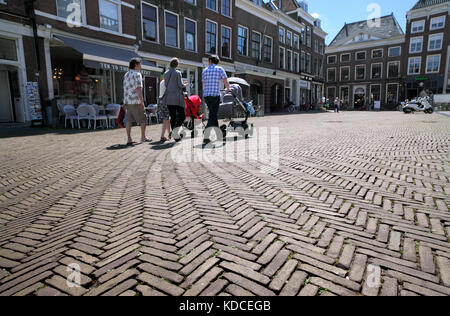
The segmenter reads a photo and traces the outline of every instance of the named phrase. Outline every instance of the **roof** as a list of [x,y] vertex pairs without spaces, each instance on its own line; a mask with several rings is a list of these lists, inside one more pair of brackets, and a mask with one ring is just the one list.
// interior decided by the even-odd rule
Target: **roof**
[[345,24],[344,26],[330,44],[329,47],[335,46],[339,45],[347,40],[350,40],[359,34],[370,34],[371,37],[364,41],[370,41],[389,38],[404,35],[404,32],[396,19],[392,13],[391,15],[380,17],[380,27],[370,27],[366,20],[355,22],[349,24]]
[[419,9],[436,5],[448,2],[450,2],[450,0],[419,0],[416,4],[411,10],[414,10]]

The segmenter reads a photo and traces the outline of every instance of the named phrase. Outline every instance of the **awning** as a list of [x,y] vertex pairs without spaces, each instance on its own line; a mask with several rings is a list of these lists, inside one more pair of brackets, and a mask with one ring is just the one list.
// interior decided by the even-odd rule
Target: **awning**
[[[139,57],[134,51],[85,41],[59,35],[55,35],[55,37],[71,47],[83,55],[83,62],[86,67],[92,68],[96,68],[121,72],[128,72],[129,63],[132,58]],[[142,74],[145,75],[159,77],[163,69],[156,67],[156,65],[142,58]]]

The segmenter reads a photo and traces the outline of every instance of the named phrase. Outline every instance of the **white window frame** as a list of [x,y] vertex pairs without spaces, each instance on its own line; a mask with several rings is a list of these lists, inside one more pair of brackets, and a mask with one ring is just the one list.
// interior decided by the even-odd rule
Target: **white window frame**
[[[186,17],[184,19],[184,49],[189,52],[193,52],[197,53],[198,51],[198,25],[197,21],[194,20]],[[193,51],[186,49],[186,20],[188,20],[195,23],[195,46],[194,51]]]
[[[409,52],[411,54],[419,54],[423,52],[424,45],[423,36],[418,36],[420,37],[414,37],[410,39]],[[422,44],[421,46],[421,50],[419,51],[414,51],[414,52],[411,50],[413,42],[413,40],[419,40],[417,39],[421,39]]]
[[[345,100],[346,99],[342,98],[342,94],[341,93],[343,88],[347,88],[348,90],[348,99],[349,99],[348,101],[350,102],[350,96],[351,98],[350,90],[351,92],[350,85],[344,85],[339,87],[339,98],[340,100],[344,100],[345,102]],[[330,101],[331,103],[331,100]]]
[[[327,96],[328,99],[330,94],[329,91],[330,89],[334,89],[335,93],[334,92],[334,97],[336,97],[336,93],[337,87],[335,86],[330,86],[329,87],[328,86],[326,90]],[[329,101],[332,102],[332,100]]]
[[[402,51],[402,47],[400,46],[395,46],[393,47],[389,47],[388,52],[388,57],[392,58],[401,57]],[[395,49],[393,48],[399,48],[400,50],[400,54],[397,56],[391,56],[391,49]]]
[[[288,47],[293,47],[293,33],[291,31],[287,30],[285,34],[286,38],[286,45],[290,46]],[[288,44],[288,34],[290,34],[290,41]]]
[[[366,61],[367,59],[367,51],[357,51],[355,54],[355,61]],[[365,59],[358,59],[357,57],[359,53],[365,53]]]
[[[442,59],[442,55],[440,54],[436,54],[434,55],[428,55],[426,59],[425,72],[427,74],[435,74],[440,72],[441,68]],[[439,57],[439,66],[437,71],[428,71],[428,63],[429,59],[437,56]]]
[[[159,11],[159,7],[150,3],[146,1],[141,1],[141,24],[142,32],[141,37],[142,35],[142,40],[148,42],[156,44],[160,44],[160,36],[159,31],[160,33],[160,27],[159,23],[160,23]],[[153,7],[156,9],[156,33],[157,31],[156,38],[157,39],[156,41],[152,41],[145,38],[143,28],[143,5],[145,5]]]
[[[262,33],[258,32],[259,31],[252,30],[251,34],[255,33],[259,35],[260,37],[260,45],[259,49],[260,55],[261,60],[263,58],[262,54],[262,50],[261,50],[263,43],[263,38]],[[253,43],[252,37],[253,36],[249,36],[249,44],[252,45]],[[251,53],[253,53],[253,48],[250,48]],[[249,57],[254,58],[254,57],[250,55]]]
[[229,16],[227,15],[222,12],[222,1],[224,0],[221,0],[221,5],[220,12],[221,10],[221,15],[232,19],[233,17],[233,0],[230,0],[230,14]]
[[399,99],[399,83],[387,83],[386,86],[385,101],[386,105],[388,101],[387,102],[388,97],[388,93],[389,89],[388,91],[390,85],[396,85],[397,87],[396,97],[397,96],[395,103],[398,103]]
[[[335,67],[329,67],[331,68],[327,68],[327,82],[336,82],[337,80],[337,68]],[[332,70],[333,68],[335,72],[335,76],[334,80],[330,80],[329,75],[329,70]]]
[[[294,48],[298,50],[300,49],[300,37],[299,35],[294,33],[293,35],[293,43],[295,46]],[[294,39],[297,38],[297,44],[295,44],[295,40]]]
[[[220,32],[220,42],[221,46],[220,47],[220,55],[222,58],[231,60],[232,58],[233,48],[232,50],[233,45],[232,41],[233,29],[230,27],[225,25],[221,25]],[[230,30],[230,56],[228,57],[222,55],[222,28],[225,28]]]
[[[287,70],[292,72],[293,70],[293,51],[291,50],[286,50],[286,68]],[[289,65],[288,66],[289,56],[289,52],[290,54],[290,67],[288,67]]]
[[[313,62],[312,58],[312,54],[308,53],[307,52],[305,62],[306,66],[308,66],[308,69],[306,69],[307,73],[310,74],[312,73],[312,66]],[[308,55],[309,57],[309,66],[306,62],[308,59]],[[337,77],[337,73],[336,71],[336,75]]]
[[293,59],[295,62],[295,56],[297,56],[297,62],[295,66],[293,67],[295,67],[294,72],[296,73],[300,73],[300,54],[298,52],[294,52],[294,56]]
[[[360,65],[355,65],[355,80],[366,80],[367,76],[367,69],[366,64],[358,64]],[[358,67],[364,67],[364,77],[363,79],[359,79],[357,75],[357,71]]]
[[[238,24],[237,33],[237,39],[236,48],[238,47],[239,39],[239,28],[243,28],[247,30],[247,40],[246,55],[241,55],[242,56],[248,57],[249,55],[250,37],[250,33],[249,28],[246,27],[242,25]],[[240,54],[238,50],[237,49],[237,53],[239,56]]]
[[345,79],[342,79],[342,70],[344,69],[348,69],[348,74],[349,78],[346,80],[344,81],[350,81],[351,79],[351,67],[349,66],[342,66],[344,67],[340,67],[340,72],[339,77],[341,82],[342,81]]
[[[430,24],[429,28],[431,32],[432,31],[437,30],[445,28],[446,22],[446,16],[444,15],[442,16],[435,17],[430,20]],[[434,20],[438,20],[436,19],[443,19],[443,25],[442,27],[438,27],[434,28],[432,27],[433,23]]]
[[192,1],[195,3],[190,3],[186,1],[188,0],[185,0],[183,1],[191,5],[196,6],[197,5],[197,1],[195,0]]
[[[279,42],[283,44],[287,43],[286,42],[286,32],[285,28],[284,28],[280,26],[278,30],[278,34]],[[280,40],[280,30],[283,30],[283,41]]]
[[[420,21],[415,21],[411,23],[411,34],[415,34],[422,33],[425,31],[425,20],[418,20]],[[422,30],[420,31],[413,31],[415,27],[415,25],[417,25],[418,24],[422,24]]]
[[[434,34],[430,34],[428,38],[428,51],[437,51],[442,50],[444,41],[444,33],[438,33]],[[430,49],[430,46],[432,39],[433,38],[438,36],[440,36],[441,42],[441,47],[439,48]]]
[[376,100],[381,102],[382,100],[382,84],[370,84],[369,91],[369,98],[371,98],[372,92],[372,87],[375,86],[379,86],[380,90],[380,100]]
[[[179,14],[177,14],[169,10],[164,9],[164,34],[165,40],[164,45],[171,48],[180,48],[180,22],[179,24],[180,19]],[[174,46],[170,45],[167,44],[167,40],[166,23],[166,13],[169,13],[177,16],[177,42],[178,46]]]
[[[410,75],[418,75],[420,74],[422,69],[421,70],[422,62],[422,57],[420,56],[415,56],[417,57],[412,57],[408,58],[407,70],[407,74]],[[410,73],[410,61],[413,59],[418,59],[420,60],[419,65],[419,72],[417,73]]]
[[[381,62],[377,62],[379,63],[372,63],[370,69],[370,79],[372,80],[383,79],[383,63]],[[381,73],[379,78],[374,78],[372,77],[373,71],[373,66],[375,65],[381,65]]]
[[[340,62],[343,63],[347,63],[351,62],[351,53],[344,53],[340,55]],[[343,61],[342,57],[345,55],[348,55],[350,57],[349,60],[350,61]]]
[[[280,69],[286,69],[286,49],[283,47],[279,47],[279,65],[278,65]],[[283,67],[280,66],[280,60],[281,62],[280,55],[281,50],[285,51],[284,52],[283,57],[284,55],[283,62]]]
[[[330,55],[328,56],[327,57],[327,65],[337,64],[337,55]],[[330,57],[335,57],[335,61],[336,60],[334,63],[330,63],[329,61]]]
[[107,1],[116,4],[118,8],[118,18],[119,30],[117,31],[115,31],[104,28],[101,26],[100,11],[101,2],[102,0],[98,0],[99,10],[99,17],[98,15],[99,21],[99,28],[108,32],[119,34],[123,34],[122,15],[122,1],[118,0],[105,0],[103,1]]
[[221,9],[221,8],[219,9],[219,8],[218,0],[215,0],[216,6],[216,10],[214,10],[208,7],[207,4],[207,0],[205,0],[205,7],[206,9],[211,11],[214,12],[219,13],[219,10],[222,10]]
[[[384,49],[382,48],[380,49],[374,49],[371,51],[371,55],[372,59],[382,59],[384,56]],[[373,55],[375,51],[381,51],[382,53],[381,57],[374,57],[374,55]]]
[[[387,63],[387,75],[386,77],[387,79],[398,78],[401,76],[401,61],[391,61]],[[389,68],[391,64],[398,64],[398,66],[399,72],[397,77],[390,77],[389,74]]]
[[212,23],[216,25],[216,50],[215,55],[219,54],[218,53],[219,31],[219,26],[217,22],[207,19],[205,19],[205,44],[204,46],[206,55],[211,53],[206,51],[207,45],[207,32],[208,34],[207,28],[207,24],[208,22]]
[[[271,48],[270,63],[273,63],[273,52],[274,44],[273,37],[266,35],[264,35],[264,39],[265,37],[270,38],[271,42],[272,43]],[[263,62],[268,62],[266,61],[265,61],[264,57],[265,39],[263,41],[263,45],[262,58]]]

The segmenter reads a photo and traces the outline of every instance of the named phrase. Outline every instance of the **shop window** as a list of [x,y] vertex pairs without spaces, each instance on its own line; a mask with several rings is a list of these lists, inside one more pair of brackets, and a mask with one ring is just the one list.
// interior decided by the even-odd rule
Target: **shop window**
[[217,44],[217,24],[209,21],[206,21],[206,53],[213,54],[217,54],[216,46]]
[[165,12],[165,35],[166,45],[168,46],[175,47],[179,47],[178,42],[178,16],[175,14],[169,12]]
[[119,5],[118,1],[108,0],[100,0],[100,27],[111,31],[118,32],[120,31],[119,16]]
[[142,3],[142,7],[143,29],[143,33],[144,39],[155,42],[158,42],[158,8],[147,4]]
[[341,87],[340,90],[340,99],[344,101],[344,103],[348,104],[349,102],[349,87]]
[[388,84],[387,87],[386,103],[389,104],[397,104],[398,100],[398,84]]
[[14,61],[18,61],[16,45],[16,42],[13,40],[2,38],[0,38],[0,59]]
[[223,26],[222,25],[222,30],[221,37],[222,35],[221,45],[221,49],[222,57],[229,58],[231,58],[231,28],[230,28]]
[[371,93],[370,98],[371,96],[371,103],[373,103],[375,101],[381,101],[381,85],[372,85],[370,89],[371,89]]

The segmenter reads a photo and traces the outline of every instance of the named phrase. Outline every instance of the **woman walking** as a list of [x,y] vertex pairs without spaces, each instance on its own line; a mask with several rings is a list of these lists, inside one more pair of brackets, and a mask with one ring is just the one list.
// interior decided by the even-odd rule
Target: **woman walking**
[[[162,125],[162,129],[160,142],[164,144],[166,142],[171,139],[170,115],[168,108],[167,103],[163,100],[166,94],[166,83],[162,74],[162,80],[160,84],[160,91],[158,109],[158,113],[161,118],[163,122]],[[168,138],[165,137],[165,136],[166,130],[168,134]]]
[[180,141],[182,137],[180,134],[180,129],[184,122],[186,117],[185,112],[185,99],[183,90],[185,86],[182,81],[182,76],[181,72],[176,70],[179,64],[178,58],[173,58],[170,64],[170,69],[164,74],[164,78],[166,90],[164,101],[168,108],[170,116],[170,123],[172,131],[172,136],[176,141]]

